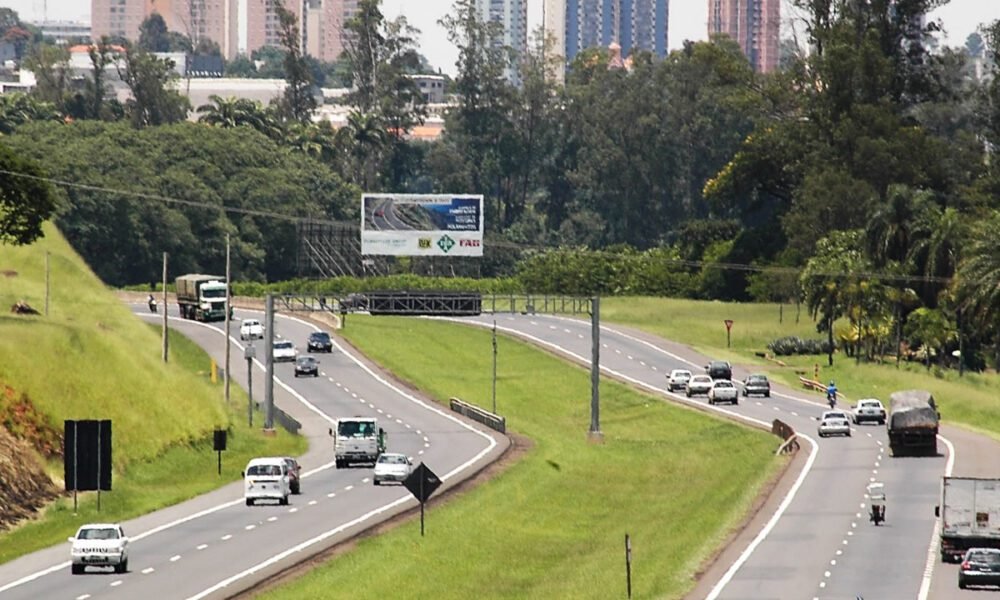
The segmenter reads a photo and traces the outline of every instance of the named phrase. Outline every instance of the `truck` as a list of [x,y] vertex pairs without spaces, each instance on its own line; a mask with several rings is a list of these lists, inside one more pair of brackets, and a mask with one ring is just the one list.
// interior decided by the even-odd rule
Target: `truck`
[[346,468],[352,463],[375,463],[380,455],[386,448],[386,432],[378,426],[377,418],[359,416],[337,419],[334,429],[330,429],[330,433],[334,438],[335,468]]
[[942,562],[961,559],[967,549],[975,547],[1000,548],[1000,479],[990,478],[955,477],[944,476],[942,480],[940,505],[935,507],[935,514],[940,520],[940,554]]
[[923,390],[908,390],[891,393],[889,401],[889,411],[886,422],[892,456],[902,456],[908,454],[918,454],[937,455],[937,436],[940,416],[934,399],[930,392]]
[[201,274],[188,274],[176,278],[176,296],[182,318],[197,320],[202,322],[224,320],[226,315],[227,284],[224,277]]

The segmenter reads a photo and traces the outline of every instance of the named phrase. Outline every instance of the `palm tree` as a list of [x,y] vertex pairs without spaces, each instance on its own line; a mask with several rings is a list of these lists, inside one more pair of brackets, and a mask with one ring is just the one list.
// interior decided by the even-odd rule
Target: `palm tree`
[[914,225],[913,234],[914,239],[908,256],[915,266],[923,263],[923,273],[928,277],[942,277],[949,278],[954,274],[959,262],[962,242],[968,237],[968,224],[959,211],[952,207],[942,210],[935,205],[928,205],[918,217]]
[[215,126],[232,128],[242,126],[251,127],[273,139],[280,138],[281,129],[278,124],[272,110],[266,107],[258,101],[245,98],[238,98],[231,96],[226,99],[214,94],[209,97],[210,103],[198,107],[197,112],[201,114],[199,122]]
[[994,344],[995,362],[1000,366],[1000,315],[996,308],[1000,303],[1000,246],[996,242],[996,231],[1000,230],[1000,212],[992,211],[989,217],[979,222],[972,228],[965,251],[957,269],[954,285],[959,302],[958,306],[962,311],[964,323],[983,332],[994,332],[995,336]]
[[354,159],[355,171],[353,180],[365,190],[369,190],[376,180],[376,172],[383,152],[389,143],[389,134],[382,119],[375,114],[353,110],[348,115],[346,126],[338,132],[338,140]]
[[886,201],[875,208],[869,216],[868,223],[865,233],[866,243],[869,255],[876,266],[881,267],[893,260],[903,262],[907,257],[913,238],[914,222],[922,207],[934,200],[930,192],[912,189],[904,185],[891,185],[888,190]]

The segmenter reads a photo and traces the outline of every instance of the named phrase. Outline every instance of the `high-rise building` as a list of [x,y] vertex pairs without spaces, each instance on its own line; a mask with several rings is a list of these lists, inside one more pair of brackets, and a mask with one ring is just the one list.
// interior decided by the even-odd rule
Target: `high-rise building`
[[739,44],[754,69],[759,72],[770,72],[776,70],[779,62],[780,0],[708,0],[708,32],[710,36],[718,34],[727,34]]
[[155,12],[162,16],[168,29],[188,36],[196,46],[203,40],[211,40],[218,44],[224,57],[231,58],[237,54],[237,17],[238,0],[91,0],[91,35],[95,41],[106,35],[122,37],[133,41],[138,39],[142,22]]
[[357,9],[357,0],[251,0],[247,0],[246,26],[247,36],[246,52],[251,53],[265,46],[281,47],[279,35],[280,25],[274,5],[278,1],[297,18],[300,35],[300,50],[322,61],[333,61],[338,59],[344,48],[344,34],[343,25]]
[[[582,50],[593,47],[607,48],[613,43],[620,45],[622,56],[630,56],[635,49],[649,51],[662,58],[668,52],[668,25],[669,15],[668,0],[557,0],[550,0],[546,3],[545,28],[556,39],[564,39],[566,61],[570,61]],[[555,19],[559,17],[561,12],[564,16],[564,24],[561,32]]]
[[[527,50],[527,0],[476,0],[476,6],[480,17],[483,21],[500,23],[503,30],[503,44],[512,48],[519,55],[523,55]],[[515,65],[511,65],[506,71],[506,75],[511,82],[518,84],[520,78]]]

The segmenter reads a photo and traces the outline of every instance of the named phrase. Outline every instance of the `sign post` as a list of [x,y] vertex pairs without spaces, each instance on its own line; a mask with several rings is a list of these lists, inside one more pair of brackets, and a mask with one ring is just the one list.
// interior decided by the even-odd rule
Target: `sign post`
[[734,322],[734,321],[730,319],[726,319],[724,322],[726,327],[727,333],[727,348],[731,347],[731,328]]

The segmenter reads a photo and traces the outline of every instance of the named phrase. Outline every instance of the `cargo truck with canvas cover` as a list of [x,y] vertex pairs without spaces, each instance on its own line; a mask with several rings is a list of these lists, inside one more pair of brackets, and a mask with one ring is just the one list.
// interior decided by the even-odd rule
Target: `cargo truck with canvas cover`
[[179,307],[182,318],[198,320],[203,322],[224,320],[226,313],[227,285],[224,278],[219,276],[198,274],[189,274],[181,276],[176,279],[176,294]]
[[892,454],[896,456],[913,453],[933,455],[937,455],[937,437],[939,422],[939,415],[934,398],[927,390],[908,390],[891,393],[890,404],[886,425]]
[[960,560],[968,548],[1000,548],[1000,479],[994,479],[959,477],[944,477],[942,481],[941,504],[935,508],[935,513],[940,519],[940,553],[942,561]]
[[386,448],[386,432],[378,426],[377,419],[370,417],[352,417],[338,419],[335,427],[329,431],[334,438],[335,462],[337,468],[343,468],[348,466],[352,463],[370,463],[374,464]]

